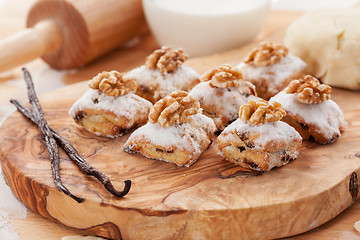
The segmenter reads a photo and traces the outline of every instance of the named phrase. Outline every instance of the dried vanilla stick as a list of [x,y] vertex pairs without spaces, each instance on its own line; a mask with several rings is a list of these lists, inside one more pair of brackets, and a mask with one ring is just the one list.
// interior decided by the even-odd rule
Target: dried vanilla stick
[[28,90],[29,99],[33,109],[32,111],[17,100],[11,100],[10,102],[15,105],[20,112],[26,117],[33,121],[44,135],[50,157],[53,176],[55,184],[60,190],[80,203],[83,199],[75,196],[62,184],[59,171],[59,166],[60,160],[58,150],[57,142],[75,163],[85,174],[93,176],[99,180],[110,193],[117,197],[125,196],[129,192],[131,185],[131,181],[126,179],[124,189],[121,191],[117,191],[113,186],[109,178],[98,170],[94,168],[83,159],[72,145],[49,127],[44,117],[44,115],[34,89],[31,77],[29,73],[26,69],[23,69],[24,75]]
[[[129,191],[131,186],[131,180],[124,180],[125,185],[123,190],[121,191],[116,190],[107,176],[92,166],[88,163],[81,157],[77,151],[67,140],[62,137],[52,129],[50,128],[51,131],[58,144],[63,148],[70,158],[85,174],[93,176],[99,180],[110,193],[117,197],[122,197],[126,195]],[[31,110],[17,100],[10,100],[11,103],[15,105],[18,110],[26,117],[32,121],[37,125],[37,121],[34,116]]]
[[59,167],[60,161],[58,147],[51,131],[49,127],[45,118],[38,99],[36,95],[31,77],[29,72],[23,67],[24,77],[27,87],[28,98],[33,110],[33,114],[40,131],[41,131],[44,136],[46,144],[48,150],[51,163],[51,168],[54,182],[57,188],[65,194],[69,196],[80,203],[84,200],[76,196],[71,193],[62,183],[59,171]]

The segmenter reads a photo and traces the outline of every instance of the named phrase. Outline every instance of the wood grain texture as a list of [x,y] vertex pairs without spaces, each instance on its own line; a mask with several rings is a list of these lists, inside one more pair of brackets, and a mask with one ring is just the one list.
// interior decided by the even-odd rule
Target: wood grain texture
[[360,174],[359,142],[360,108],[347,103],[360,101],[359,93],[335,89],[333,94],[334,98],[344,110],[348,128],[336,143],[323,146],[308,142],[304,142],[299,158],[286,166],[258,176],[221,159],[217,154],[215,142],[192,167],[185,168],[162,162],[147,159],[139,155],[129,155],[122,151],[122,147],[128,135],[115,139],[110,139],[94,136],[75,124],[67,113],[70,106],[86,89],[86,83],[81,83],[61,89],[43,97],[41,101],[50,126],[72,142],[86,160],[108,175],[117,187],[122,188],[124,179],[132,179],[133,186],[129,194],[122,199],[113,198],[96,180],[81,173],[62,151],[61,174],[64,183],[75,194],[86,199],[84,203],[80,204],[56,190],[52,180],[47,151],[38,129],[16,112],[6,121],[1,129],[1,164],[8,183],[18,198],[29,208],[45,217],[63,224],[87,231],[89,233],[115,239],[207,239],[216,237],[218,239],[237,239],[239,235],[244,239],[263,239],[283,237],[300,233],[316,227],[334,217],[359,198],[358,194],[354,197],[350,190],[350,180],[353,173]]

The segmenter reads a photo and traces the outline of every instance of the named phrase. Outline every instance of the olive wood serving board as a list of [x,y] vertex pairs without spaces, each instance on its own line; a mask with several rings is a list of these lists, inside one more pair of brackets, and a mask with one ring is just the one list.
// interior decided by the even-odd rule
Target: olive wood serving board
[[321,145],[308,141],[304,141],[299,157],[285,166],[259,175],[227,162],[217,155],[216,141],[206,150],[198,161],[189,168],[176,166],[169,163],[149,159],[137,154],[130,155],[121,150],[130,133],[120,138],[110,139],[93,135],[75,124],[67,113],[72,103],[86,91],[88,83],[82,82],[55,91],[40,98],[49,125],[72,143],[86,160],[109,176],[116,187],[122,189],[124,179],[131,179],[133,183],[130,193],[120,200],[109,194],[97,180],[81,173],[65,154],[61,152],[61,176],[64,183],[74,194],[85,199],[83,203],[78,203],[56,189],[52,179],[48,154],[42,136],[37,127],[16,112],[6,120],[0,130],[1,140],[1,163],[6,180],[17,197],[29,208],[47,218],[75,228],[82,229],[91,234],[116,239],[240,239],[264,239],[284,237],[300,233],[316,227],[333,218],[359,198],[357,176],[360,172],[360,104],[360,93],[333,89],[333,98],[343,109],[348,126],[346,130],[337,142],[327,145]]
[[[132,187],[128,195],[120,199],[109,194],[96,179],[85,175],[72,163],[65,153],[61,151],[61,175],[63,182],[73,194],[86,199],[80,204],[56,189],[52,179],[49,158],[43,138],[39,129],[16,111],[5,121],[0,129],[0,161],[6,180],[17,198],[32,210],[51,220],[76,228],[88,233],[114,239],[269,239],[290,236],[312,229],[332,219],[359,198],[358,189],[359,184],[357,176],[360,171],[360,92],[333,89],[332,99],[338,103],[344,112],[348,127],[336,143],[322,146],[309,141],[304,141],[298,158],[285,166],[260,175],[249,171],[224,160],[217,154],[216,140],[204,153],[198,161],[189,168],[176,166],[169,163],[148,159],[138,154],[128,154],[121,150],[130,133],[119,138],[111,139],[96,136],[77,126],[68,114],[69,107],[87,90],[87,82],[83,82],[55,90],[39,98],[50,126],[73,144],[86,161],[106,174],[118,189],[123,189],[123,180],[132,179]],[[193,67],[201,73],[210,68],[223,63],[237,64],[256,43],[254,42],[240,49],[202,58],[188,60],[187,64]],[[283,38],[284,30],[271,36],[266,39],[278,41]]]

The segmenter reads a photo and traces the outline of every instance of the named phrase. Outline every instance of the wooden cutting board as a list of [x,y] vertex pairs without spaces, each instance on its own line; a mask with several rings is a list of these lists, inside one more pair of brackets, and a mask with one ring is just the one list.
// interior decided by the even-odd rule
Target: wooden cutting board
[[[178,167],[168,163],[147,159],[139,155],[129,155],[122,151],[122,147],[129,134],[115,140],[94,136],[75,124],[67,113],[70,107],[87,89],[87,83],[83,82],[59,89],[39,98],[50,126],[71,142],[88,162],[108,175],[118,189],[122,189],[124,180],[131,179],[133,184],[129,194],[120,200],[110,195],[97,180],[82,174],[63,152],[61,152],[61,176],[64,183],[75,195],[85,198],[85,202],[79,204],[56,189],[52,180],[48,155],[42,136],[35,126],[18,113],[11,115],[0,128],[1,143],[0,148],[0,160],[6,180],[15,194],[27,207],[49,219],[84,231],[88,233],[115,239],[266,239],[290,236],[312,229],[333,218],[359,198],[357,176],[360,172],[360,104],[360,93],[356,92],[334,89],[332,97],[344,111],[348,127],[337,143],[322,146],[311,142],[304,142],[298,159],[285,166],[259,176],[225,161],[217,155],[216,141],[195,164],[188,168]],[[201,72],[223,63],[237,64],[256,43],[252,43],[240,49],[208,57],[188,60],[187,64]],[[267,38],[269,40],[282,41],[283,31]]]
[[348,127],[339,140],[331,145],[320,145],[310,142],[304,142],[299,158],[285,166],[260,175],[254,174],[225,161],[217,153],[215,142],[193,166],[186,168],[159,161],[146,159],[140,155],[130,155],[122,151],[122,147],[129,135],[114,139],[110,139],[94,136],[75,124],[67,113],[71,105],[87,88],[87,83],[83,82],[78,84],[60,89],[45,96],[40,99],[50,126],[73,143],[87,161],[108,175],[118,189],[123,188],[123,180],[132,179],[133,185],[129,194],[121,199],[117,199],[109,194],[96,180],[81,173],[62,151],[61,174],[64,183],[75,195],[85,198],[85,202],[79,204],[56,189],[52,180],[48,155],[42,136],[36,127],[17,112],[7,119],[0,130],[1,140],[1,163],[6,180],[17,197],[29,208],[45,217],[69,226],[84,230],[89,233],[109,238],[120,239],[239,239],[265,239],[289,236],[312,229],[333,218],[359,198],[357,176],[360,172],[360,106],[356,103],[360,102],[360,93],[335,89],[332,98],[343,108]]

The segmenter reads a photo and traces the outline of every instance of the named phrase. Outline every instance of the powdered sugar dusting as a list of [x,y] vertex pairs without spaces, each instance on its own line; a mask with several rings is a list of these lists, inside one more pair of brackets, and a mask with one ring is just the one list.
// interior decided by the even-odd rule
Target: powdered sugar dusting
[[255,147],[262,148],[265,146],[269,146],[272,142],[281,141],[288,142],[292,142],[296,139],[301,139],[300,134],[292,127],[286,123],[279,121],[274,122],[270,122],[266,124],[250,124],[246,123],[240,119],[238,119],[228,126],[223,132],[230,132],[235,130],[239,135],[248,132],[256,133],[260,137],[253,139]]
[[339,240],[359,240],[360,236],[359,238],[359,233],[357,233],[353,231],[345,230],[346,231],[342,231],[337,238]]
[[[200,103],[205,105],[210,108],[214,108],[220,114],[227,117],[231,121],[237,118],[240,106],[246,103],[250,100],[254,100],[258,99],[258,97],[251,95],[246,94],[242,91],[242,87],[220,88],[213,88],[208,84],[211,82],[204,82],[195,86],[188,94],[198,99]],[[217,126],[222,125],[221,121],[220,123],[216,123]]]
[[187,124],[185,123],[181,125],[174,125],[170,127],[162,127],[157,123],[154,124],[148,123],[145,126],[141,127],[134,131],[129,139],[140,137],[145,137],[145,139],[154,144],[165,147],[165,148],[169,148],[173,146],[177,146],[181,149],[186,149],[187,147],[188,141],[182,133],[184,130]]
[[145,142],[150,142],[155,145],[170,149],[174,149],[176,148],[182,150],[190,151],[196,160],[202,153],[199,139],[192,137],[195,136],[199,136],[200,127],[207,129],[211,129],[212,132],[215,132],[215,125],[213,120],[204,115],[199,113],[188,117],[190,122],[192,120],[196,123],[197,127],[192,126],[191,124],[187,122],[180,124],[175,123],[175,124],[169,127],[162,127],[157,123],[153,124],[148,122],[147,124],[139,128],[133,132],[125,144],[125,146],[129,146],[131,142],[138,142],[142,139],[145,139]]
[[[234,131],[239,136],[249,136],[252,142],[252,147],[249,151],[262,153],[266,152],[266,156],[263,160],[267,165],[269,170],[275,167],[279,167],[288,163],[283,161],[284,154],[288,155],[291,159],[295,159],[299,153],[298,148],[302,140],[300,134],[291,126],[281,121],[271,122],[264,124],[258,124],[258,125],[246,123],[239,118],[222,131],[218,139],[222,142],[230,143],[239,141],[235,139]],[[267,151],[272,148],[273,149],[279,149],[276,151],[272,150],[271,155]],[[263,170],[260,168],[254,168],[257,170]]]
[[294,74],[305,69],[306,65],[300,58],[288,54],[283,58],[274,64],[266,66],[254,66],[246,64],[242,61],[237,67],[243,72],[245,79],[252,81],[260,81],[264,79],[272,84],[268,84],[268,91],[276,93],[278,90],[278,88],[282,86],[285,80]]
[[124,117],[130,120],[134,118],[133,117],[135,110],[139,109],[138,114],[148,114],[148,109],[152,107],[152,104],[148,101],[132,93],[117,97],[113,97],[102,93],[100,95],[98,90],[90,89],[80,98],[76,101],[70,109],[69,113],[71,117],[75,118],[77,112],[87,108],[92,109],[108,111],[112,112],[116,115],[120,117]]
[[15,231],[14,227],[12,226],[8,223],[9,221],[8,217],[2,215],[4,214],[0,213],[0,237],[3,237],[0,239],[13,240],[20,240],[19,236],[18,235]]
[[295,116],[299,116],[304,119],[307,123],[312,125],[316,125],[318,129],[316,131],[325,136],[331,137],[335,134],[341,135],[339,128],[345,127],[346,123],[344,119],[343,114],[339,106],[333,101],[329,99],[321,103],[315,104],[306,104],[300,103],[297,99],[297,94],[287,94],[285,89],[270,99],[269,102],[271,103],[275,101],[280,103],[290,114]]
[[[166,148],[170,148],[175,146],[180,149],[189,149],[190,144],[194,146],[194,150],[199,151],[199,146],[189,135],[190,131],[189,130],[194,128],[188,123],[187,122],[180,124],[175,124],[169,127],[162,127],[157,123],[153,124],[149,123],[139,128],[133,132],[128,140],[129,141],[132,139],[139,137],[145,137],[149,141],[156,145],[162,146]],[[195,115],[190,116],[189,118],[194,118],[203,126],[213,126],[214,125],[213,121],[209,118],[200,113]]]
[[17,200],[6,183],[2,171],[0,167],[0,238],[8,240],[20,240],[16,232],[14,227],[9,224],[9,219],[10,215],[20,218],[26,218],[27,214],[27,211],[25,206]]
[[[167,95],[167,94],[177,90],[187,90],[189,85],[193,85],[194,81],[199,78],[199,74],[193,69],[183,65],[179,66],[175,72],[167,73],[162,73],[157,69],[152,70],[148,69],[145,65],[143,65],[134,69],[126,74],[125,76],[131,78],[135,78],[137,83],[140,85],[143,85],[157,89],[160,91],[155,93],[159,95],[163,94]],[[153,97],[157,98],[160,96],[155,96]]]

